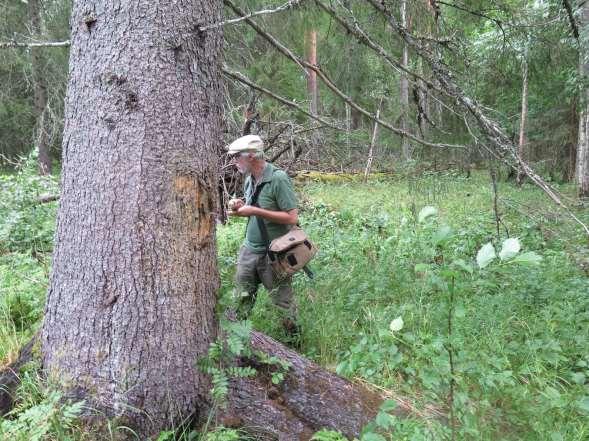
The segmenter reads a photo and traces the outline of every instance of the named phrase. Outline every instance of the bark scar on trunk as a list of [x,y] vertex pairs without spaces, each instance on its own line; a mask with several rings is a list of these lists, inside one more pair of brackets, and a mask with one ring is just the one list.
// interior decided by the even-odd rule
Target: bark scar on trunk
[[83,21],[89,33],[90,33],[97,20],[97,18],[95,13],[92,9],[92,11],[88,11],[84,14],[83,19]]
[[175,202],[177,217],[177,221],[180,225],[184,225],[194,246],[201,248],[212,243],[214,228],[214,205],[211,188],[202,178],[192,175],[176,175],[174,179]]

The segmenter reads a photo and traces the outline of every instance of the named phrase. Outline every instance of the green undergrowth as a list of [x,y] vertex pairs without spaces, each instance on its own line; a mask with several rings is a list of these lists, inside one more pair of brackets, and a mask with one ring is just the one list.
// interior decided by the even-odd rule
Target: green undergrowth
[[[347,377],[365,380],[409,399],[418,407],[431,404],[449,417],[453,410],[453,424],[443,427],[431,422],[411,422],[395,439],[438,439],[452,436],[450,428],[454,424],[456,439],[583,440],[589,436],[589,281],[581,263],[589,256],[582,229],[547,201],[537,189],[527,184],[519,189],[508,183],[498,184],[499,237],[493,207],[494,194],[487,174],[480,172],[470,178],[447,172],[406,179],[379,179],[367,183],[311,183],[299,188],[303,200],[301,222],[321,249],[312,266],[316,276],[312,281],[298,274],[295,281],[302,329],[301,346],[307,356]],[[225,296],[231,295],[234,260],[243,234],[242,220],[233,221],[219,231],[219,259]],[[519,238],[523,256],[532,251],[543,260],[503,261],[497,258],[482,270],[476,263],[477,253],[485,243],[493,242],[498,253],[507,237]],[[254,326],[280,339],[286,339],[266,293],[262,294],[253,312]],[[426,206],[436,207],[438,214],[419,223],[419,212]],[[399,316],[404,324],[401,331],[392,333],[389,326]],[[453,299],[450,303],[448,272],[453,274]],[[587,223],[588,211],[578,210],[578,215]],[[560,188],[566,194],[572,192],[568,186]],[[448,332],[449,315],[453,332]],[[450,350],[454,365],[450,368]]]
[[[463,439],[468,440],[586,440],[589,436],[589,282],[587,275],[589,252],[583,230],[529,183],[518,189],[506,181],[498,183],[499,235],[493,208],[494,195],[487,172],[475,172],[469,179],[457,173],[439,172],[412,177],[378,176],[365,184],[357,180],[314,180],[296,185],[301,200],[300,221],[321,250],[311,265],[316,277],[311,281],[302,274],[294,278],[302,333],[297,345],[306,356],[346,377],[369,382],[412,403],[421,413],[433,408],[442,420],[417,417],[400,420],[384,408],[362,436],[363,441],[388,439],[413,440]],[[0,365],[7,365],[40,324],[49,271],[56,203],[36,204],[37,196],[55,190],[55,178],[38,178],[26,166],[19,172],[0,177],[3,197],[0,207]],[[84,434],[76,431],[75,416],[79,409],[68,407],[47,389],[38,394],[26,386],[18,391],[18,411],[1,420],[2,430],[28,434],[40,415],[51,415],[46,433],[40,439],[84,439]],[[222,284],[218,313],[231,302],[236,256],[244,235],[244,220],[233,218],[218,230],[218,261]],[[262,288],[251,318],[254,327],[280,340],[288,341],[282,330],[280,317]],[[485,261],[480,251],[489,242],[499,255],[507,238],[518,238],[522,248],[517,255]],[[207,434],[185,433],[184,439],[232,440],[245,438],[238,430],[219,428]],[[316,440],[341,440],[341,435],[325,430],[316,433]],[[589,211],[575,208],[578,218],[589,223]],[[174,439],[173,432],[164,432],[160,440]],[[560,190],[572,196],[572,187],[564,186]]]

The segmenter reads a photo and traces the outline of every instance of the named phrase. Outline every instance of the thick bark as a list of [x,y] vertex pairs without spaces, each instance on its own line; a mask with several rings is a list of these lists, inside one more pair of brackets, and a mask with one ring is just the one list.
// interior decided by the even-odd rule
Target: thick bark
[[[49,153],[49,134],[47,126],[47,108],[48,98],[46,77],[44,71],[43,55],[42,54],[44,49],[40,47],[30,47],[33,89],[34,93],[34,112],[36,120],[34,141],[38,151],[38,166],[39,174],[44,175],[51,173],[51,159]],[[32,39],[39,39],[42,33],[42,29],[41,8],[42,0],[28,0],[28,10],[30,31]]]
[[195,360],[205,353],[216,332],[214,309],[218,284],[214,238],[214,217],[217,181],[217,151],[221,148],[222,102],[220,58],[222,42],[220,28],[198,33],[199,24],[220,21],[221,4],[210,0],[155,1],[148,4],[135,0],[115,4],[78,0],[73,2],[70,75],[66,105],[60,208],[58,212],[52,272],[42,332],[42,361],[46,374],[58,381],[69,397],[84,398],[105,416],[120,416],[143,434],[154,433],[190,414],[204,402],[210,384],[195,368]]
[[[264,375],[262,367],[256,366],[261,374],[252,379],[237,379],[231,381],[227,407],[219,413],[218,422],[226,426],[246,427],[251,434],[287,441],[309,440],[314,432],[324,428],[338,430],[348,437],[358,437],[362,427],[373,419],[383,401],[383,396],[364,387],[350,382],[327,371],[268,337],[253,331],[251,338],[252,348],[290,362],[291,367],[283,382],[277,385],[272,384],[268,374]],[[399,398],[395,412],[397,416],[404,417],[414,410]]]
[[[409,84],[406,72],[401,72],[400,77],[400,105],[401,109],[400,118],[400,127],[402,131],[407,132],[408,130],[409,106]],[[405,161],[411,160],[412,153],[411,150],[411,146],[407,137],[402,136],[402,154]],[[406,29],[408,24],[407,15],[407,0],[401,0],[400,10],[401,20],[401,26]],[[403,41],[402,60],[402,66],[406,69],[408,68],[409,60],[409,51],[408,44]]]
[[[579,125],[576,164],[576,179],[577,189],[579,197],[584,198],[589,197],[589,88],[585,87],[581,93],[581,109],[579,117]],[[579,65],[580,74],[584,85],[589,75],[589,37],[586,32],[589,30],[589,2],[585,2],[581,7],[579,16],[580,20],[579,27],[581,31],[580,34],[579,48],[580,66]]]

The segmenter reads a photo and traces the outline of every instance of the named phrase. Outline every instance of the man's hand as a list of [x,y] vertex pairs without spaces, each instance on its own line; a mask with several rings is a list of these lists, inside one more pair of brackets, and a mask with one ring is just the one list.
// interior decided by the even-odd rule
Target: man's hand
[[242,199],[234,198],[228,202],[228,207],[230,211],[235,211],[244,205],[245,205],[245,203]]
[[255,215],[255,212],[258,208],[250,205],[243,205],[236,209],[231,212],[230,211],[230,215],[245,217],[249,217]]

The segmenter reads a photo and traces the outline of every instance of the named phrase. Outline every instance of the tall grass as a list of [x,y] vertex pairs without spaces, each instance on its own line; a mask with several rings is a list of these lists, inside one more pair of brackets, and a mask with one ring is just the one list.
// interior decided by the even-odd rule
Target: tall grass
[[[417,406],[433,405],[453,419],[455,439],[490,440],[586,440],[589,432],[589,282],[582,266],[589,254],[583,232],[532,186],[517,188],[507,183],[499,183],[500,224],[498,237],[493,204],[494,193],[485,172],[476,173],[470,178],[447,172],[400,178],[380,177],[365,184],[348,179],[343,182],[304,182],[297,185],[301,200],[301,221],[321,249],[312,264],[315,280],[297,274],[295,282],[302,334],[300,344],[305,355],[347,377],[367,381],[392,394],[402,394]],[[33,200],[49,185],[24,172],[2,178],[3,194],[11,194],[0,206],[0,364],[6,365],[40,323],[49,270],[55,204],[39,206]],[[231,301],[236,256],[244,234],[244,219],[232,219],[218,230],[219,266],[222,282],[219,312]],[[491,241],[498,250],[506,237],[519,237],[525,251],[534,251],[543,258],[537,265],[520,265],[496,260],[483,270],[476,265],[476,255],[481,246]],[[450,427],[415,418],[395,423],[395,435],[376,428],[385,439],[439,439],[453,436]],[[277,314],[263,289],[251,316],[255,328],[286,341]],[[52,399],[23,388],[18,397],[23,412]],[[417,216],[424,206],[436,206],[438,214],[420,223]],[[76,432],[75,424],[63,420],[72,439],[89,439],[87,434]],[[216,430],[209,439],[236,439],[236,432]],[[401,317],[403,328],[391,331],[390,323]],[[325,430],[317,439],[339,439]],[[589,212],[580,210],[578,216],[589,222]],[[4,420],[18,422],[19,412]],[[171,439],[172,432],[162,433],[162,439]],[[572,194],[572,188],[562,187],[563,192]],[[196,433],[184,436],[194,440]]]

